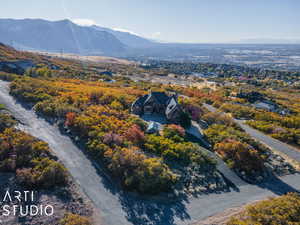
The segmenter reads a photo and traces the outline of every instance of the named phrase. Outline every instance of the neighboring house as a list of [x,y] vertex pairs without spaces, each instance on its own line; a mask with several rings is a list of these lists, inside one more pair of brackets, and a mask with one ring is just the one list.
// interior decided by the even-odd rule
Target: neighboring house
[[150,92],[150,93],[141,97],[140,97],[134,101],[131,107],[131,112],[138,115],[149,114],[159,114],[166,117],[167,120],[174,123],[178,122],[182,113],[182,110],[180,105],[178,102],[177,95],[172,95],[170,96],[163,92]]
[[0,70],[6,72],[10,73],[23,74],[26,70],[35,66],[35,65],[32,61],[28,60],[20,60],[16,61],[1,61],[0,64]]
[[249,102],[253,103],[257,101],[261,101],[265,100],[265,99],[264,95],[260,93],[255,91],[245,92],[244,92],[240,90],[237,94],[237,96],[235,97],[247,99]]
[[99,74],[102,75],[112,76],[114,74],[110,71],[104,70],[105,71],[100,71]]
[[290,114],[290,111],[287,109],[283,108],[279,106],[275,103],[271,101],[265,100],[263,101],[259,101],[253,104],[252,104],[255,108],[260,109],[267,110],[265,111],[275,112],[279,114],[284,115]]
[[274,112],[276,108],[277,107],[273,104],[267,103],[269,102],[260,101],[258,102],[257,102],[253,104],[255,108],[260,109],[266,110],[267,111]]

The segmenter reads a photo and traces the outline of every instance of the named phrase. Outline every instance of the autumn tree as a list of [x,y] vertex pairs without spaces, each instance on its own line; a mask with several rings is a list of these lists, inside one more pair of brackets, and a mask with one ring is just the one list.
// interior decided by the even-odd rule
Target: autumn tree
[[66,115],[65,126],[73,126],[75,121],[76,115],[76,113],[72,112],[68,112]]
[[173,141],[180,142],[184,141],[185,133],[185,129],[178,125],[172,124],[164,127],[163,131],[163,135],[164,137],[172,139]]
[[33,160],[33,167],[31,168],[26,168],[17,170],[17,177],[20,183],[21,183],[28,187],[35,188],[50,188],[54,186],[65,185],[67,181],[67,173],[66,168],[59,163],[55,161],[48,158],[43,158],[45,159],[37,159]]
[[102,137],[103,143],[112,147],[112,146],[116,145],[120,145],[124,142],[123,141],[122,137],[117,134],[113,133],[114,132],[111,132],[107,133]]
[[95,92],[91,92],[89,96],[89,101],[93,104],[98,104],[100,103],[100,99],[104,94],[103,92],[99,91],[93,91]]
[[145,141],[145,137],[144,133],[140,128],[138,125],[134,124],[133,126],[129,128],[125,135],[125,138],[135,144],[139,146],[141,146],[143,145]]
[[263,167],[263,160],[255,149],[249,145],[245,143],[242,143],[239,141],[231,139],[227,139],[215,145],[215,150],[233,169],[242,170],[246,172],[247,173],[251,173],[252,170],[257,171],[262,171]]

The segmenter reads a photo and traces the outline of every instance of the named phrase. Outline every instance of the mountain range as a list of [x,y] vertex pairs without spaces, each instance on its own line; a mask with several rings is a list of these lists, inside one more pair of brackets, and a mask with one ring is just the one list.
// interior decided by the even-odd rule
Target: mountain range
[[[281,43],[285,44],[300,43],[300,40],[266,39],[246,39],[230,44],[207,44],[167,43],[163,43],[150,40],[132,33],[103,27],[97,25],[83,26],[66,19],[58,21],[51,21],[40,19],[0,19],[0,42],[20,50],[35,51],[73,53],[83,55],[100,55],[135,58],[140,59],[144,57],[148,58],[171,59],[185,60],[188,59],[202,61],[227,62],[223,55],[226,55],[228,49],[241,49],[245,48],[254,49],[268,49],[273,44]],[[294,48],[294,45],[288,45],[284,48]],[[264,44],[270,44],[265,46]]]
[[141,48],[153,46],[156,44],[149,40],[127,32],[115,31],[115,30],[98,26],[81,26],[76,24],[69,20],[51,21],[40,19],[0,19],[0,42],[5,44],[12,45],[16,48],[26,50],[56,52],[62,52],[94,55],[122,53],[131,48]]

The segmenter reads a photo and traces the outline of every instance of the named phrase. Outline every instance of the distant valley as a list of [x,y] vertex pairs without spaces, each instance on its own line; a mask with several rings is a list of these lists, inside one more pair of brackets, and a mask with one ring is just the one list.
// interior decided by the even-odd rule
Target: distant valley
[[113,56],[146,63],[150,60],[164,60],[182,62],[188,61],[197,63],[201,62],[205,63],[232,64],[267,69],[285,70],[296,71],[300,69],[300,44],[278,44],[273,41],[268,44],[261,44],[261,41],[254,41],[245,43],[227,44],[202,44],[164,43],[156,42],[134,34],[94,25],[90,26],[81,26],[69,20],[51,21],[40,19],[0,19],[0,42],[12,46],[17,49],[21,50],[34,51],[64,54],[68,53],[87,56]]

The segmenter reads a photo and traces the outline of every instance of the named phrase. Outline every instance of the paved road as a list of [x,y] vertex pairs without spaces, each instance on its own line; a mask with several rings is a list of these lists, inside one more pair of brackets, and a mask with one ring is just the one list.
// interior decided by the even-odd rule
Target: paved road
[[293,147],[288,145],[267,135],[266,135],[259,131],[245,124],[244,121],[240,120],[235,120],[247,133],[255,139],[263,143],[273,149],[281,152],[285,154],[289,157],[299,162],[300,162],[300,151],[299,151]]
[[[217,160],[217,170],[221,172],[225,177],[231,181],[233,185],[237,186],[246,185],[247,183],[240,178],[240,177],[236,175],[236,173],[229,168],[223,160],[214,153],[211,151],[207,150],[208,155],[209,155]],[[202,129],[196,121],[192,121],[192,125],[187,131],[187,133],[191,134],[198,138],[204,145],[210,148],[211,146],[203,137],[203,131]]]
[[223,160],[214,153],[212,151],[206,150],[207,154],[213,158],[215,158],[217,161],[217,170],[221,172],[226,178],[226,179],[230,180],[230,181],[234,186],[239,187],[243,185],[248,185],[248,183],[247,183],[238,176],[237,175],[234,171],[229,168]]
[[[273,138],[245,124],[243,120],[240,120],[234,119],[236,123],[237,123],[252,137],[257,140],[273,149],[281,152],[285,154],[289,157],[299,162],[300,162],[300,151],[299,151],[293,147],[280,141]],[[216,108],[210,105],[206,104],[203,105],[210,111],[214,113],[217,109]]]
[[165,202],[161,200],[146,198],[141,198],[121,191],[112,184],[101,171],[97,171],[91,162],[72,142],[67,136],[60,134],[59,130],[42,119],[37,117],[33,111],[25,109],[10,96],[7,82],[0,81],[0,103],[5,104],[15,117],[22,123],[21,128],[31,134],[47,142],[58,157],[67,168],[83,190],[101,212],[101,217],[105,225],[182,225],[186,225],[220,212],[228,208],[240,206],[251,201],[262,199],[268,196],[277,195],[290,191],[300,190],[300,174],[286,176],[281,179],[276,178],[258,186],[248,184],[240,185],[235,189],[228,192],[224,192],[199,195],[201,196],[187,198],[183,197],[175,202]]

